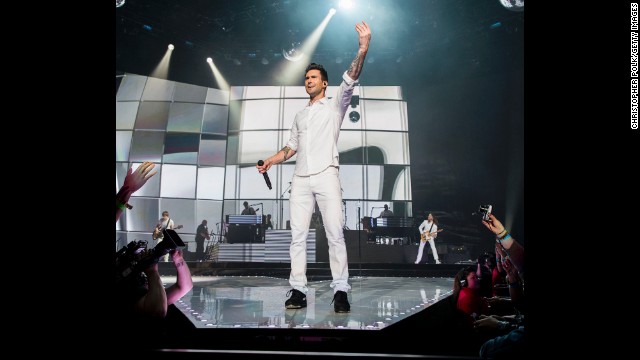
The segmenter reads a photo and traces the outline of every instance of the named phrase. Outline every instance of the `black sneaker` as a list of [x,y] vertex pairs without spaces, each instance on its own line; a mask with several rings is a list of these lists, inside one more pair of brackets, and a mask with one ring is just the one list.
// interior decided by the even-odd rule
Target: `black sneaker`
[[300,291],[292,289],[287,292],[286,296],[292,295],[285,303],[285,307],[288,309],[298,309],[307,307],[307,302],[306,295]]
[[343,291],[337,291],[334,295],[334,297],[332,303],[334,303],[334,311],[337,313],[343,313],[350,312],[350,305],[348,300],[347,293]]

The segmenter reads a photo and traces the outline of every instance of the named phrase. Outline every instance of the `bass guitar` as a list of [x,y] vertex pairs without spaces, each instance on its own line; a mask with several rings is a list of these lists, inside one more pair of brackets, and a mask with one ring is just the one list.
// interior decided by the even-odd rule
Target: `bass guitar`
[[421,241],[424,242],[431,240],[433,236],[434,235],[438,233],[443,231],[445,229],[438,229],[437,231],[429,233],[427,232],[421,234]]
[[[160,237],[162,237],[162,233],[163,231],[162,227],[156,227],[153,232],[152,238],[154,239],[152,240],[156,240]],[[177,226],[173,228],[173,230],[177,230],[183,228],[183,225],[177,225]]]

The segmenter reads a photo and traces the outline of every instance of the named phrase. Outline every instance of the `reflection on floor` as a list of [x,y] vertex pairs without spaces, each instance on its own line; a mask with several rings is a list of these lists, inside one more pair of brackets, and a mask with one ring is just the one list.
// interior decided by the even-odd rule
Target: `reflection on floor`
[[[453,278],[387,277],[350,277],[351,290],[348,294],[352,312],[344,314],[338,314],[333,311],[333,291],[330,287],[331,280],[316,281],[308,283],[307,308],[295,310],[287,310],[284,306],[290,286],[287,279],[259,276],[193,276],[194,288],[174,305],[198,328],[291,328],[380,330],[428,307],[449,295],[453,288]],[[175,276],[161,277],[167,287],[175,282]]]

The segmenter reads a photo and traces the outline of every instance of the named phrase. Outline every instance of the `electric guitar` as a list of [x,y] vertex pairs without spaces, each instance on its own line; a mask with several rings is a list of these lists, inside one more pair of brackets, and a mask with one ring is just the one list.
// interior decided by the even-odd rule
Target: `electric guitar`
[[424,242],[431,240],[433,235],[434,235],[438,233],[443,231],[445,229],[440,229],[434,232],[429,233],[425,232],[426,233],[421,234],[421,241]]
[[[153,240],[157,240],[160,236],[161,237],[163,231],[162,227],[156,227],[154,230],[153,234],[152,236]],[[183,228],[183,225],[177,225],[177,226],[173,228],[173,230],[177,230]]]

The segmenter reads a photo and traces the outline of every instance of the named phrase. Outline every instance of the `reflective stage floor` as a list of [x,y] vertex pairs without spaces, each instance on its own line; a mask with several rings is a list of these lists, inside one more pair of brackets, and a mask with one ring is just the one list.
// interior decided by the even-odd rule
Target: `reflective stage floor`
[[[331,280],[309,281],[306,308],[295,310],[285,309],[286,294],[291,288],[287,279],[262,276],[193,276],[194,288],[180,300],[175,305],[196,328],[224,328],[267,329],[271,328],[310,329],[381,330],[427,308],[450,295],[453,288],[453,277],[351,277],[349,281],[352,288],[349,293],[350,313],[338,314],[333,311],[333,291],[330,287]],[[162,279],[167,287],[175,282],[175,276],[163,276]]]

